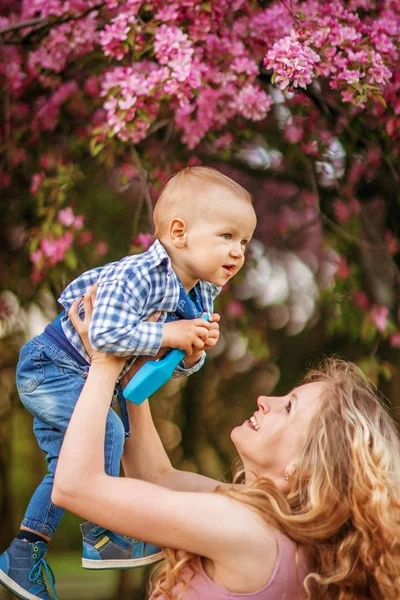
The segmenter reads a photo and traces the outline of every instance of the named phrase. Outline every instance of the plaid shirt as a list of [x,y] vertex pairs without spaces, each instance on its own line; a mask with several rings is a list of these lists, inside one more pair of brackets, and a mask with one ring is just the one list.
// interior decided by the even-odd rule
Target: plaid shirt
[[[59,301],[67,312],[74,300],[85,295],[92,284],[98,283],[95,306],[89,329],[89,338],[93,347],[97,350],[132,358],[126,364],[120,376],[124,375],[139,355],[155,356],[161,346],[164,323],[168,313],[176,310],[179,299],[179,281],[172,268],[170,258],[161,243],[157,239],[148,250],[141,254],[126,257],[118,261],[87,271],[73,281],[62,293]],[[204,312],[211,314],[213,310],[213,301],[222,288],[200,280],[198,284]],[[61,321],[65,335],[76,350],[89,362],[89,358],[79,336],[68,317],[64,316]],[[200,369],[204,362],[205,352],[202,357],[192,368],[186,369],[180,364],[173,375],[177,376],[189,375]],[[158,322],[146,322],[147,318],[156,311],[163,311]]]

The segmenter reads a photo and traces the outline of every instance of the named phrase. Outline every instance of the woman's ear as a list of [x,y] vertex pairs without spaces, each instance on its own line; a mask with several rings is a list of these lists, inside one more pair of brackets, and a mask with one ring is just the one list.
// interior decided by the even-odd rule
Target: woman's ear
[[286,482],[289,482],[295,473],[297,466],[297,462],[293,461],[287,465],[287,466],[285,470],[284,478]]
[[171,242],[175,248],[182,248],[186,246],[187,230],[187,225],[184,219],[180,218],[175,218],[170,222],[169,229],[169,236]]

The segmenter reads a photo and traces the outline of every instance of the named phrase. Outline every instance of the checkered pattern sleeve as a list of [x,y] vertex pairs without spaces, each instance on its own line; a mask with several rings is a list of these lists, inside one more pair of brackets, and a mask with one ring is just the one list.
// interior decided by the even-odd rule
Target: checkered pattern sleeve
[[155,355],[161,347],[163,328],[163,322],[147,322],[142,320],[145,313],[147,304],[152,297],[151,281],[141,272],[124,278],[101,278],[98,285],[92,321],[89,328],[89,338],[92,345],[96,350],[108,352],[122,356],[134,355]]
[[192,367],[188,368],[184,367],[183,361],[179,363],[174,372],[173,375],[174,378],[189,376],[193,373],[194,373],[201,369],[204,363],[206,356],[206,352],[203,352],[201,357],[198,362],[193,365]]

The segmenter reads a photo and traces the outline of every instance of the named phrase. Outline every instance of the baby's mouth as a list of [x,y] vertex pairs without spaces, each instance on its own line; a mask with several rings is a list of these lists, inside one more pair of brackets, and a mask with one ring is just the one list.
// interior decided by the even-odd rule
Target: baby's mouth
[[223,265],[223,267],[229,274],[233,275],[235,270],[235,265]]

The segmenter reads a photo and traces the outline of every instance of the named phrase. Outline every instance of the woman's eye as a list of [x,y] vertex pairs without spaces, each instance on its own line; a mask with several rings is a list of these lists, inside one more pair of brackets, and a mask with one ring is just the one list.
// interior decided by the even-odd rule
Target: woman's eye
[[290,413],[292,405],[292,401],[290,399],[287,404],[285,406],[286,411],[289,413]]

